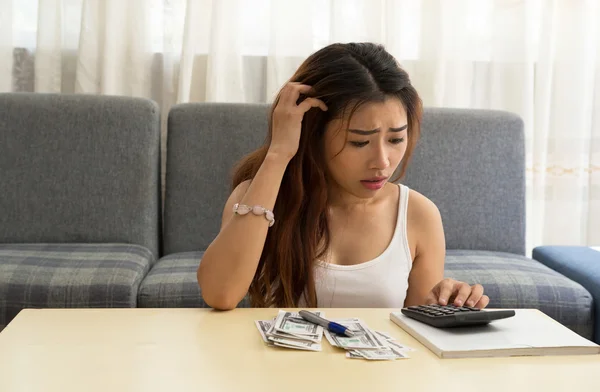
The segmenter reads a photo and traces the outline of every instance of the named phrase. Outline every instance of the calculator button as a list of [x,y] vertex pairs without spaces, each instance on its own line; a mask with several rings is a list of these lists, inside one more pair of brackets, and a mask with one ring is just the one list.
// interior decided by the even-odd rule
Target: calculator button
[[466,308],[472,311],[480,311],[480,309],[475,307],[470,307],[466,306],[465,308]]

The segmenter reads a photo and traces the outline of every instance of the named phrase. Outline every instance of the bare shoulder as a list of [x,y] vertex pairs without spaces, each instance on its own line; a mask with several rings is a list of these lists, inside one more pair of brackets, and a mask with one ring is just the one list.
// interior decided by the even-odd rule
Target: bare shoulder
[[232,192],[225,204],[222,216],[221,229],[226,225],[233,215],[233,206],[241,200],[246,193],[250,185],[251,180],[247,180],[240,183]]
[[428,245],[432,241],[443,241],[444,236],[442,218],[439,210],[436,204],[424,195],[410,188],[409,195],[407,213],[407,223],[416,240],[417,251],[420,246]]
[[424,195],[413,189],[409,189],[409,200],[407,212],[408,216],[408,219],[414,218],[415,222],[419,221],[442,218],[441,217],[439,210],[436,204]]

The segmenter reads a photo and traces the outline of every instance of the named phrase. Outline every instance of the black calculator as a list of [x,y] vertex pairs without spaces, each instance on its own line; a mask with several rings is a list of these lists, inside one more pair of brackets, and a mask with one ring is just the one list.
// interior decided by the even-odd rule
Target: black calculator
[[440,305],[435,304],[429,305],[409,306],[400,310],[406,316],[422,322],[434,327],[443,328],[468,326],[485,325],[492,321],[511,317],[515,315],[515,310],[482,310],[478,308],[465,306],[459,307],[452,305]]

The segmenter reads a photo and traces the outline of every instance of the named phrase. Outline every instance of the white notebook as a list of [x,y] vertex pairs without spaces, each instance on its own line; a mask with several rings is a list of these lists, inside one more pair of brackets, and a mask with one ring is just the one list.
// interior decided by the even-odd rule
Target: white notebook
[[491,357],[533,355],[565,355],[600,354],[600,346],[582,337],[536,309],[515,309],[515,317],[493,321],[487,325],[481,326],[453,328],[436,328],[407,317],[399,311],[390,313],[390,319],[441,358]]

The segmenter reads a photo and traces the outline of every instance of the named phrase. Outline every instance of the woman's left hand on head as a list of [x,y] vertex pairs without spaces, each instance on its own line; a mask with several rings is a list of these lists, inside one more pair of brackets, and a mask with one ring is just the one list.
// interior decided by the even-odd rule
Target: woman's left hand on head
[[481,308],[485,308],[489,302],[489,297],[483,294],[484,290],[482,285],[478,284],[473,285],[447,278],[435,285],[426,298],[426,304],[432,304],[447,305],[452,304],[456,306],[467,306]]

